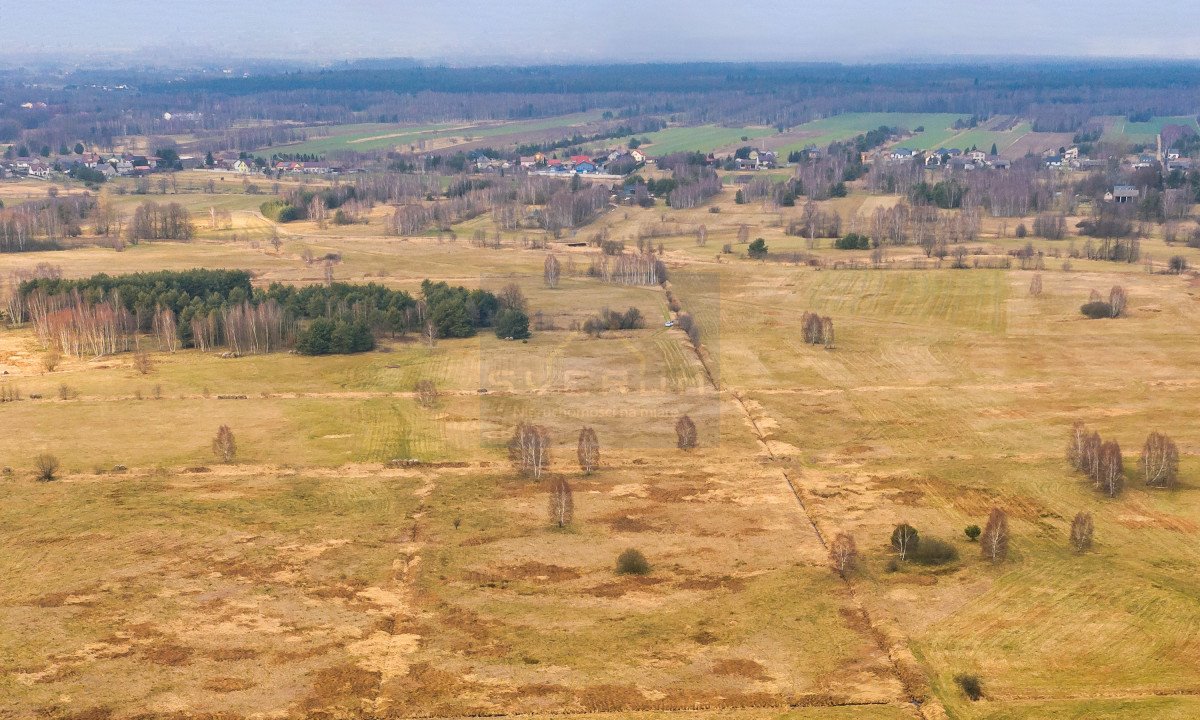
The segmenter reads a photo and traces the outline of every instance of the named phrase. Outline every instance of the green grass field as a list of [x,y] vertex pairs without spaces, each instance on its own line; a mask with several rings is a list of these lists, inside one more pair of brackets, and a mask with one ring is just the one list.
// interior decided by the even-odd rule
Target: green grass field
[[1195,116],[1171,116],[1167,117],[1158,117],[1146,122],[1130,122],[1124,117],[1113,118],[1108,124],[1102,137],[1105,141],[1124,142],[1135,144],[1154,144],[1156,135],[1162,130],[1163,125],[1173,124],[1189,126],[1200,133],[1200,127]]
[[721,149],[735,148],[744,145],[754,146],[756,139],[772,135],[776,132],[773,128],[755,127],[729,128],[710,125],[693,127],[675,127],[602,143],[598,147],[624,146],[633,137],[650,142],[642,149],[655,157],[679,152],[698,152],[709,153]]
[[789,132],[802,134],[803,138],[779,148],[785,155],[794,150],[800,150],[812,144],[822,148],[833,142],[848,140],[858,135],[881,126],[898,127],[915,133],[917,127],[924,127],[924,131],[916,135],[912,142],[930,144],[935,147],[953,135],[952,124],[963,116],[954,114],[892,113],[846,113],[792,127]]
[[433,143],[455,139],[461,141],[541,131],[562,128],[565,136],[569,135],[572,127],[601,119],[602,111],[592,111],[556,117],[501,123],[486,123],[470,121],[417,126],[369,123],[338,125],[313,129],[313,133],[328,132],[328,136],[320,136],[298,143],[286,144],[260,149],[257,154],[265,157],[275,153],[323,154],[341,151],[357,151],[362,152],[414,145],[423,141]]

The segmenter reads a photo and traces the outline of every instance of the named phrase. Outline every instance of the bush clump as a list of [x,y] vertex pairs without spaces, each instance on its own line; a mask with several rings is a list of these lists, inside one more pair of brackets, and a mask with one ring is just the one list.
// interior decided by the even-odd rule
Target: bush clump
[[644,555],[637,549],[631,548],[622,552],[617,559],[616,570],[618,574],[627,575],[644,575],[650,573],[650,566]]
[[265,202],[261,204],[260,209],[263,215],[274,222],[285,223],[303,219],[304,214],[300,209],[285,201],[277,198]]
[[981,533],[981,528],[977,525],[974,524],[966,526],[964,530],[966,537],[973,542],[977,540]]
[[870,240],[868,236],[856,233],[850,233],[845,236],[835,240],[834,245],[835,249],[844,250],[865,250],[870,248]]
[[973,701],[977,701],[981,699],[983,695],[981,683],[978,676],[969,674],[959,674],[954,677],[955,681],[969,698]]
[[1111,318],[1113,315],[1113,310],[1110,303],[1102,301],[1092,301],[1081,306],[1080,310],[1082,314],[1091,319]]
[[914,562],[925,565],[941,565],[958,559],[958,551],[954,546],[947,542],[935,537],[926,536],[922,538],[918,545],[910,551],[909,556]]

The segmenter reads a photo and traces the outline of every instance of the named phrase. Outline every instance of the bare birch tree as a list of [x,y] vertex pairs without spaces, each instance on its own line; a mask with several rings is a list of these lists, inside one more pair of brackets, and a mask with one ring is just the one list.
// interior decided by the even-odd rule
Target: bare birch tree
[[897,552],[902,562],[906,560],[907,554],[913,551],[918,547],[920,539],[918,531],[912,526],[906,523],[901,523],[895,526],[891,538],[891,545]]
[[1043,290],[1043,282],[1041,274],[1035,274],[1031,280],[1029,288],[1029,295],[1033,297],[1041,297]]
[[561,273],[561,268],[558,259],[552,254],[548,254],[544,262],[544,271],[543,275],[545,284],[547,287],[552,289],[557,288]]
[[578,462],[582,472],[587,476],[595,471],[598,466],[600,456],[600,452],[597,434],[593,428],[585,427],[580,430],[577,449]]
[[1159,488],[1173,488],[1177,480],[1179,457],[1177,446],[1170,438],[1163,434],[1153,431],[1148,437],[1143,448],[1139,463],[1142,472],[1147,486]]
[[980,540],[983,557],[995,563],[1002,561],[1007,557],[1009,542],[1009,527],[1006,513],[1001,508],[993,508]]
[[510,458],[519,472],[535,479],[540,479],[549,462],[550,454],[550,437],[547,428],[522,421],[516,427],[513,435],[509,442],[508,447]]
[[232,462],[236,455],[236,445],[233,433],[228,425],[221,425],[213,441],[213,451],[217,458],[223,462],[228,463]]
[[1110,497],[1116,497],[1122,491],[1124,482],[1124,469],[1123,460],[1119,444],[1115,441],[1105,441],[1100,447],[1095,480],[1100,490]]
[[858,551],[853,537],[846,533],[842,532],[837,534],[830,546],[830,559],[835,569],[844,578],[848,572],[852,571],[857,561]]
[[1084,511],[1080,511],[1074,518],[1070,530],[1070,545],[1077,552],[1081,553],[1091,548],[1093,540],[1094,525],[1092,515]]
[[574,509],[572,488],[564,477],[556,477],[551,480],[548,508],[551,521],[561,528],[572,522]]

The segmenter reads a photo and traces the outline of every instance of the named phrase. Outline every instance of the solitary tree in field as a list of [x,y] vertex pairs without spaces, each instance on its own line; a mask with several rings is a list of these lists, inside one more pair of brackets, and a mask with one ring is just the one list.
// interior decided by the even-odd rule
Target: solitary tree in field
[[1111,312],[1113,318],[1121,317],[1124,313],[1127,305],[1128,299],[1125,289],[1121,286],[1117,285],[1112,287],[1109,294],[1109,304],[1112,308]]
[[417,401],[420,406],[426,408],[431,408],[436,404],[438,397],[438,392],[432,380],[424,379],[419,381],[414,385],[414,390]]
[[919,533],[914,527],[906,523],[896,525],[891,536],[891,544],[894,550],[898,552],[902,562],[905,560],[908,553],[915,551],[919,544]]
[[1009,541],[1009,527],[1006,513],[1001,508],[994,508],[991,512],[987,523],[981,536],[981,549],[983,557],[993,562],[1003,561],[1007,556]]
[[561,528],[570,523],[573,518],[573,494],[572,489],[565,478],[559,477],[552,479],[551,484],[548,509],[551,521]]
[[580,430],[577,449],[577,455],[581,471],[586,475],[591,474],[598,467],[600,452],[597,434],[591,427],[585,427]]
[[832,319],[826,316],[821,319],[822,325],[822,338],[825,349],[832,349],[834,342],[834,327]]
[[1124,470],[1123,459],[1119,444],[1115,441],[1107,441],[1100,446],[1095,480],[1099,488],[1110,497],[1116,497],[1123,490],[1124,476]]
[[561,273],[560,264],[556,257],[552,253],[546,256],[544,264],[544,281],[546,286],[553,289],[557,287]]
[[549,463],[550,455],[550,438],[548,430],[544,427],[521,421],[516,427],[508,445],[509,454],[510,458],[519,472],[539,480]]
[[40,454],[34,458],[34,465],[36,478],[40,481],[46,482],[53,481],[56,476],[60,466],[58,458],[51,454]]
[[837,534],[830,546],[830,558],[835,570],[844,578],[848,572],[853,570],[857,560],[858,551],[853,537],[843,532]]
[[1169,488],[1175,485],[1177,478],[1179,458],[1178,450],[1174,442],[1166,435],[1153,431],[1148,437],[1143,448],[1139,463],[1146,485],[1159,488]]
[[1043,282],[1041,274],[1035,274],[1032,279],[1030,284],[1029,291],[1030,296],[1035,297],[1041,297],[1043,290]]
[[1092,515],[1081,510],[1074,518],[1070,530],[1070,545],[1077,552],[1081,553],[1091,548],[1093,541],[1093,535],[1094,527]]
[[221,425],[213,441],[213,451],[217,458],[223,462],[228,463],[232,462],[236,455],[236,444],[231,428],[227,425]]
[[683,415],[677,421],[675,427],[677,435],[677,447],[686,451],[695,448],[697,444],[697,430],[695,424],[687,415]]

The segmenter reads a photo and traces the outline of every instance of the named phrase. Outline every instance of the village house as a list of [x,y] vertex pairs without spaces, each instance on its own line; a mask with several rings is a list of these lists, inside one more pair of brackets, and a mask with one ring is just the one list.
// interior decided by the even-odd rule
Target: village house
[[1121,204],[1136,202],[1140,194],[1139,190],[1135,186],[1129,185],[1115,185],[1112,191],[1106,193],[1104,197],[1106,202],[1113,202]]
[[650,160],[649,156],[643,151],[639,149],[632,149],[629,153],[634,160],[639,163],[645,163]]

